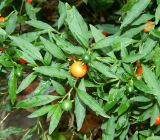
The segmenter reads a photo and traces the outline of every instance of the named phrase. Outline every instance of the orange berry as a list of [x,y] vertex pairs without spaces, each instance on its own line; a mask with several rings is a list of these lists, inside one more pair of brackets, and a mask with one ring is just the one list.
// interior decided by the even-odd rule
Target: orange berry
[[18,61],[22,64],[26,64],[27,62],[25,59],[21,58],[19,58]]
[[159,125],[160,123],[160,115],[159,113],[157,118],[158,119],[156,119],[154,124],[157,125]]
[[153,22],[152,21],[148,21],[144,23],[147,25],[144,29],[144,32],[149,32],[150,30],[155,28],[155,26]]
[[2,51],[6,49],[2,47],[1,48],[0,46],[0,51]]
[[85,76],[86,72],[87,74],[88,68],[86,64],[85,64],[81,61],[77,61],[73,63],[70,67],[70,71],[73,76],[77,78],[81,78],[81,77]]
[[32,0],[27,0],[27,3],[32,3]]
[[5,18],[4,17],[0,17],[0,22],[4,22],[5,20]]
[[109,33],[104,31],[101,33],[105,36],[108,36],[109,34]]

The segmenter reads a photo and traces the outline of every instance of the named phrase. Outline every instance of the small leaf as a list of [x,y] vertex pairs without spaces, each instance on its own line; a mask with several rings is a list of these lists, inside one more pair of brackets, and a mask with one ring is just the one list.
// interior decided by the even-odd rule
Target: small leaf
[[9,84],[8,82],[9,86],[9,96],[12,104],[14,104],[16,97],[17,84],[17,80],[15,68],[13,68],[10,74],[9,79]]
[[28,108],[40,106],[45,105],[53,101],[54,100],[61,98],[59,96],[45,95],[37,95],[39,96],[34,96],[25,100],[19,101],[16,106],[18,108]]
[[27,87],[34,81],[37,76],[34,72],[30,74],[23,80],[18,88],[17,93],[19,93],[25,89]]
[[59,30],[64,23],[67,16],[66,8],[64,3],[60,1],[59,0],[58,10],[59,8],[60,18],[58,20],[58,28]]
[[[77,127],[77,131],[79,131],[81,128],[83,124],[86,114],[86,106],[82,103],[77,95],[76,94],[75,101],[75,107],[74,111],[76,118]],[[86,91],[84,83],[84,79],[82,79],[80,83],[78,88],[81,90]]]
[[54,131],[58,124],[60,120],[62,114],[62,110],[60,105],[58,106],[57,107],[53,113],[51,117],[51,119],[49,127],[49,134],[50,134]]
[[54,108],[54,105],[50,105],[42,107],[41,108],[35,111],[27,117],[32,118],[33,118],[41,116],[47,113]]
[[51,80],[53,87],[56,91],[57,93],[61,95],[65,95],[66,92],[65,91],[64,87],[59,83],[57,81]]
[[156,9],[155,16],[155,21],[156,25],[157,25],[160,19],[160,3]]
[[151,113],[151,117],[150,126],[153,126],[159,114],[159,106],[156,104],[155,104],[152,109]]
[[17,12],[13,12],[9,17],[8,22],[7,20],[6,32],[9,34],[13,33],[16,27],[17,17],[18,12],[17,14]]
[[90,108],[98,114],[104,117],[108,118],[109,116],[105,113],[103,109],[95,99],[87,93],[86,92],[79,89],[77,89],[77,93],[80,100]]

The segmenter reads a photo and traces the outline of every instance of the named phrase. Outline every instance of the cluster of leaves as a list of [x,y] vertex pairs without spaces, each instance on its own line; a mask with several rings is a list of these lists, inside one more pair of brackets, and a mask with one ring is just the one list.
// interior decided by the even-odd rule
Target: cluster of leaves
[[[160,1],[158,0],[156,4],[150,0],[129,0],[122,8],[122,23],[117,28],[116,32],[113,32],[107,37],[102,34],[103,26],[99,25],[98,26],[88,25],[86,23],[75,7],[60,2],[58,7],[59,9],[60,17],[57,22],[58,28],[57,30],[50,25],[36,19],[37,9],[27,2],[25,8],[29,19],[25,23],[33,32],[22,33],[15,27],[19,24],[19,16],[17,11],[13,11],[0,26],[0,42],[5,50],[0,53],[0,72],[9,77],[7,89],[11,103],[11,107],[22,108],[35,108],[34,112],[27,117],[32,118],[38,118],[47,114],[47,117],[50,121],[48,132],[50,135],[56,129],[63,113],[62,104],[64,100],[71,100],[74,106],[70,112],[75,115],[76,125],[76,131],[80,131],[85,118],[87,110],[92,110],[98,115],[103,117],[103,122],[101,126],[102,134],[101,140],[111,140],[115,138],[122,140],[129,136],[131,140],[143,140],[147,138],[148,140],[159,139],[160,127],[153,125],[159,113],[160,97],[160,85],[159,81],[160,73],[160,60],[159,55],[160,51],[159,40],[160,36],[158,27],[157,27],[146,33],[142,30],[147,26],[144,22],[151,20],[158,26],[160,18]],[[70,65],[77,60],[81,60],[84,54],[90,55],[91,59],[87,64],[88,68],[87,75],[83,78],[76,78],[71,75],[70,70]],[[40,81],[38,87],[24,100],[17,100],[16,96],[21,94],[23,90],[27,88],[33,81],[38,79]],[[135,74],[137,69],[137,62],[142,64],[142,72],[141,79],[137,78]],[[17,70],[22,70],[25,78],[17,76]],[[20,64],[17,58],[23,58],[28,64]],[[151,13],[148,7],[155,5],[155,13]],[[115,25],[112,25],[110,30],[115,31]],[[86,135],[81,139],[88,139]],[[36,130],[37,125],[31,129]],[[32,131],[29,129],[27,135]],[[29,138],[25,135],[23,139]],[[8,94],[4,95],[7,99]]]

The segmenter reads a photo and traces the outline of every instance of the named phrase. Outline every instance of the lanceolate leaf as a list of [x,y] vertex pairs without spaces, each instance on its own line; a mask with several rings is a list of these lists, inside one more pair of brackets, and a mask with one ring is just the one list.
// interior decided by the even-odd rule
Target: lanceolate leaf
[[131,8],[132,9],[128,11],[126,16],[123,21],[121,25],[121,29],[123,27],[125,27],[129,24],[141,14],[142,12],[148,5],[151,1],[152,0],[139,0],[138,2],[134,4],[135,5]]
[[44,45],[46,50],[48,51],[55,57],[62,60],[65,60],[65,56],[60,48],[57,47],[56,44],[53,43],[49,41],[42,37],[40,37],[40,38]]
[[27,117],[32,118],[33,118],[41,116],[47,113],[54,108],[54,105],[50,105],[42,107],[41,108],[35,111]]
[[106,77],[111,78],[117,78],[117,76],[111,71],[109,67],[104,64],[97,61],[93,61],[95,62],[92,62],[92,67],[93,67],[100,72],[106,76]]
[[54,100],[59,99],[57,98],[61,98],[59,96],[45,95],[37,95],[39,96],[34,96],[29,98],[25,100],[19,101],[16,106],[18,108],[28,108],[40,106],[45,105],[53,101]]
[[62,79],[66,79],[68,75],[68,74],[65,70],[52,66],[41,66],[39,67],[35,67],[34,69],[35,71],[48,76],[53,77],[59,78]]
[[9,35],[10,34],[13,33],[16,27],[17,17],[17,12],[13,12],[10,16],[7,22],[6,31]]
[[17,80],[15,68],[13,68],[10,74],[9,81],[8,85],[9,83],[9,96],[12,104],[14,104],[16,96],[17,84]]
[[90,108],[98,114],[104,117],[109,117],[104,111],[103,109],[95,99],[87,93],[86,92],[79,89],[77,89],[77,93],[80,100]]
[[[77,130],[78,132],[81,128],[84,121],[84,119],[86,115],[86,107],[82,102],[82,100],[81,102],[79,98],[76,94],[75,101],[75,108],[74,112],[76,117],[77,126]],[[78,88],[81,90],[85,91],[85,87],[84,80],[83,78],[80,83]]]
[[60,105],[58,106],[57,107],[53,113],[51,117],[51,119],[49,127],[49,134],[50,134],[54,131],[58,124],[60,120],[62,114],[62,110]]
[[59,82],[52,80],[51,80],[53,87],[56,91],[57,93],[61,95],[65,95],[65,93],[66,93],[64,88]]
[[29,42],[21,38],[14,36],[10,36],[10,37],[17,45],[17,46],[29,55],[35,59],[42,61],[43,59],[39,51],[39,48],[37,48],[34,46]]
[[67,16],[66,21],[68,25],[70,30],[77,41],[85,47],[88,47],[89,43],[88,45],[89,41],[88,43],[89,39],[89,34],[87,25],[84,20],[75,7],[71,7],[73,8],[67,10]]
[[37,76],[35,73],[36,72],[34,72],[30,74],[23,80],[18,88],[17,93],[20,93],[22,91],[32,83]]
[[159,4],[156,10],[155,17],[155,22],[157,25],[160,19],[160,4]]

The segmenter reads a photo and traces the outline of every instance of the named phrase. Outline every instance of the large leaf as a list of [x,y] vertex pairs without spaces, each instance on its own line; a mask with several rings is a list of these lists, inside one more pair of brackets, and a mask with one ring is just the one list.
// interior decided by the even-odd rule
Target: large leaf
[[37,76],[35,73],[36,72],[34,72],[30,74],[22,81],[17,90],[17,93],[19,93],[29,86],[35,79]]
[[16,97],[17,83],[16,71],[15,68],[13,68],[10,74],[9,79],[9,84],[8,82],[9,86],[9,96],[12,104],[14,104]]
[[64,70],[60,68],[58,68],[54,66],[41,66],[39,67],[35,67],[34,69],[35,71],[40,73],[44,75],[51,76],[49,77],[54,77],[62,79],[66,79],[68,75],[68,73]]
[[134,4],[134,6],[128,11],[126,16],[123,21],[121,25],[121,29],[123,27],[125,27],[129,24],[141,14],[142,12],[148,5],[151,1],[152,0],[139,0],[138,2]]
[[39,51],[39,48],[37,48],[34,46],[29,42],[21,38],[14,36],[10,36],[10,37],[17,45],[17,46],[29,55],[33,58],[38,60],[43,61],[43,59]]
[[68,9],[67,10],[67,16],[66,21],[68,25],[70,30],[75,38],[79,43],[85,47],[88,47],[89,43],[89,34],[87,25],[82,17],[74,6],[72,8]]
[[56,46],[57,45],[53,43],[42,37],[40,37],[41,40],[44,45],[46,50],[49,52],[55,57],[62,60],[65,60],[66,57],[65,56],[60,48]]
[[40,106],[45,105],[53,101],[54,100],[59,99],[57,98],[61,98],[59,96],[45,95],[37,95],[39,96],[34,96],[25,100],[19,101],[16,106],[18,108],[28,108]]
[[57,107],[54,111],[51,117],[51,119],[49,127],[49,134],[50,134],[54,131],[58,124],[60,120],[62,114],[62,110],[60,105],[58,106]]
[[[77,95],[76,94],[75,101],[75,108],[74,112],[76,117],[77,129],[78,132],[81,128],[84,121],[84,119],[86,115],[86,106],[82,103]],[[84,83],[84,79],[82,79],[80,83],[78,88],[81,90],[86,91]]]
[[90,108],[98,114],[104,117],[109,117],[105,112],[101,106],[99,104],[94,98],[84,91],[79,89],[77,89],[77,93],[80,100]]

